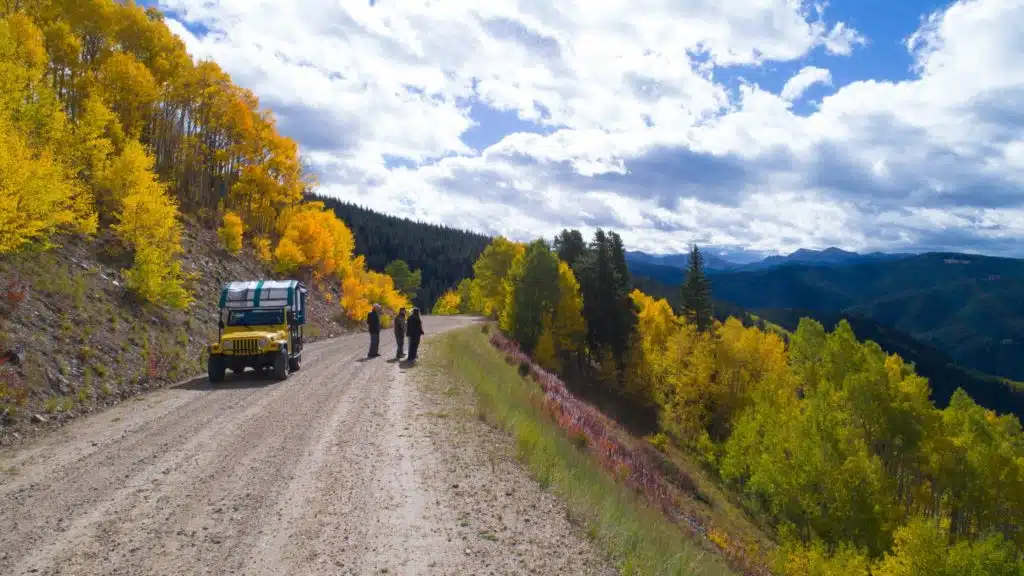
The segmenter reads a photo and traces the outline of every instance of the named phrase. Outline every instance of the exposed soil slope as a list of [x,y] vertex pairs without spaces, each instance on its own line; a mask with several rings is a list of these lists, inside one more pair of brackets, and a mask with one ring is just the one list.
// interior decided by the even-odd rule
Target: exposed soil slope
[[[216,233],[187,220],[183,242],[183,270],[196,278],[190,286],[196,302],[187,313],[149,309],[134,302],[124,286],[121,270],[130,265],[113,241],[101,239],[85,242],[75,238],[64,239],[60,248],[41,254],[18,254],[0,258],[0,291],[8,291],[19,285],[26,288],[24,298],[13,312],[0,315],[0,354],[20,348],[24,352],[20,366],[7,361],[0,369],[0,445],[7,444],[40,428],[52,427],[80,414],[122,401],[140,392],[205,372],[203,350],[216,334],[218,290],[224,282],[269,277],[260,262],[248,251],[233,257],[222,250]],[[311,290],[308,341],[343,334],[344,328],[333,319],[340,313],[336,289]],[[325,300],[324,293],[332,293],[331,303]]]

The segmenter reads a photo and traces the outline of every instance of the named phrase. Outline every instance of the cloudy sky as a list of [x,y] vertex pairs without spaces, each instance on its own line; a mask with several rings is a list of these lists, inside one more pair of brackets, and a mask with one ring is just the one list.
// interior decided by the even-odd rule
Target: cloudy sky
[[564,227],[617,229],[631,248],[657,252],[682,251],[690,240],[730,250],[791,251],[799,247],[902,251],[949,249],[1024,257],[1024,0],[834,0],[827,2],[787,0],[149,0],[162,8],[196,57],[214,59],[240,84],[253,89],[276,114],[283,132],[297,139],[320,179],[323,192],[385,212],[520,239],[551,236]]

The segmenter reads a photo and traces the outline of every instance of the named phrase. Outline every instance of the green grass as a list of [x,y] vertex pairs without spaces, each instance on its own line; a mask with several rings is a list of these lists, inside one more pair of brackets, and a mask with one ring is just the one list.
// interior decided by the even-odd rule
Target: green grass
[[506,431],[515,439],[518,457],[540,484],[564,500],[571,516],[597,545],[606,552],[623,575],[721,575],[733,573],[720,558],[696,545],[658,511],[648,506],[629,489],[612,479],[592,457],[577,448],[551,420],[536,408],[531,398],[542,393],[536,386],[519,375],[516,367],[508,365],[479,329],[465,329],[446,334],[432,345],[435,358],[452,376],[472,386],[475,391],[479,410],[489,423]]
[[45,411],[51,414],[65,412],[69,412],[73,410],[75,406],[75,399],[70,396],[61,396],[57,397],[51,397],[46,400],[44,407]]

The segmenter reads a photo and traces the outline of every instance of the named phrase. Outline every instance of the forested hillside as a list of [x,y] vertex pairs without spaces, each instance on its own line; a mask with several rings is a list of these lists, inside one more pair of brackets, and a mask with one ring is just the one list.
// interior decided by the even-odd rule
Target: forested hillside
[[387,215],[328,197],[314,196],[350,226],[355,238],[355,253],[364,257],[368,268],[383,272],[387,264],[401,258],[414,270],[422,270],[421,288],[413,302],[425,310],[429,310],[445,291],[454,288],[460,280],[471,275],[473,264],[490,241],[489,237],[479,234]]
[[[17,366],[4,365],[0,389],[0,420],[59,394],[51,412],[92,400],[141,377],[153,381],[159,359],[145,350],[175,342],[183,357],[165,362],[187,375],[194,354],[196,372],[207,326],[197,326],[197,316],[208,322],[212,299],[227,270],[250,276],[296,277],[313,287],[314,300],[332,305],[335,311],[324,315],[362,321],[374,300],[391,309],[410,305],[387,274],[366,269],[365,258],[355,255],[352,230],[321,203],[306,200],[317,184],[303,169],[296,143],[277,132],[274,116],[251,91],[239,87],[213,62],[192,60],[181,40],[170,32],[158,10],[112,0],[40,0],[0,3],[0,227],[0,267],[6,276],[5,350]],[[125,337],[108,338],[112,328],[126,322],[132,330]],[[52,275],[38,277],[38,263],[53,262]],[[40,361],[24,364],[21,350],[28,350]]]
[[[740,319],[745,326],[762,325],[766,321],[791,332],[796,330],[801,318],[812,318],[831,330],[842,320],[847,321],[859,338],[876,342],[888,353],[897,354],[907,362],[913,364],[917,373],[929,379],[932,389],[932,400],[941,407],[946,407],[956,388],[962,388],[983,407],[1003,413],[1013,413],[1024,421],[1024,384],[961,366],[947,353],[903,331],[893,328],[859,313],[790,308],[760,309],[749,310],[729,302],[713,298],[714,316],[723,322],[730,317]],[[680,310],[683,304],[680,286],[684,273],[679,270],[676,284],[670,285],[646,276],[633,275],[633,285],[645,293],[667,300],[674,310]],[[630,267],[638,274],[648,271],[644,267]]]
[[913,364],[917,373],[929,379],[931,385],[933,401],[941,407],[947,406],[957,388],[961,388],[982,406],[1000,413],[1013,413],[1024,422],[1024,385],[1006,379],[961,367],[946,353],[915,338],[909,334],[885,325],[859,314],[786,309],[753,310],[756,317],[773,323],[790,331],[796,330],[802,318],[813,318],[830,329],[845,319],[860,339],[875,341],[888,353],[897,354],[906,361]]
[[793,308],[820,311],[858,313],[909,334],[944,351],[962,366],[1016,380],[1024,378],[1024,260],[957,254],[932,253],[891,261],[868,262],[838,267],[787,266],[749,273],[718,273],[710,276],[717,297],[751,310],[760,309]]
[[[564,231],[551,246],[542,239],[523,245],[497,237],[474,265],[474,276],[444,298],[452,311],[483,313],[497,320],[500,328],[541,365],[568,381],[617,395],[621,402],[654,409],[660,431],[652,440],[657,446],[674,445],[697,460],[738,498],[780,545],[776,552],[745,549],[781,573],[881,575],[940,574],[1019,575],[1024,568],[1024,433],[1018,418],[981,409],[963,390],[955,391],[944,409],[931,402],[929,382],[898,356],[885,353],[876,343],[859,341],[845,319],[830,331],[815,320],[803,319],[788,338],[733,319],[711,323],[712,292],[697,258],[681,289],[682,312],[677,316],[668,303],[633,289],[618,235],[600,232],[587,244],[576,231]],[[675,515],[681,503],[665,504],[662,474],[626,454],[606,439],[587,437],[596,425],[567,401],[550,397],[552,415],[571,437],[578,437],[622,479]],[[747,541],[727,525],[707,528],[735,560]],[[546,393],[565,395],[538,375]]]

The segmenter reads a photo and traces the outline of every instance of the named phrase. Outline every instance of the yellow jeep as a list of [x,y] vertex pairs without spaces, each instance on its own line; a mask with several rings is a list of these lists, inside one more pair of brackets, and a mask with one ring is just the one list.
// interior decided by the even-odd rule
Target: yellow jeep
[[238,281],[225,284],[221,292],[218,342],[209,345],[208,376],[211,383],[224,381],[225,370],[229,369],[235,374],[240,374],[250,367],[258,371],[272,370],[276,380],[286,380],[291,372],[299,370],[303,345],[303,328],[305,320],[307,290],[301,283],[293,280],[278,281],[262,280],[258,281]]

